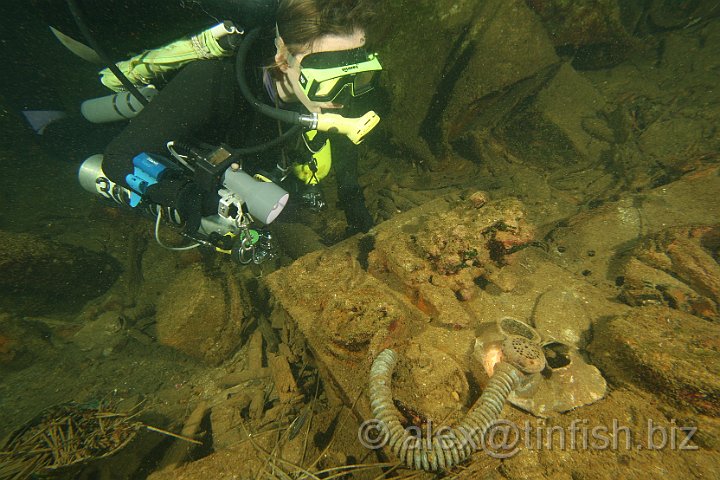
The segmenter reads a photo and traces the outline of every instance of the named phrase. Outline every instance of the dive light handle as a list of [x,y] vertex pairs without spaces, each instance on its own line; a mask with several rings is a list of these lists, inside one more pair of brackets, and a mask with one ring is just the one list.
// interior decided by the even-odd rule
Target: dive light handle
[[379,123],[380,118],[374,111],[370,111],[361,117],[353,118],[344,117],[338,114],[327,113],[304,115],[300,115],[300,119],[303,125],[309,128],[332,133],[337,133],[345,135],[355,144],[361,143],[366,135]]

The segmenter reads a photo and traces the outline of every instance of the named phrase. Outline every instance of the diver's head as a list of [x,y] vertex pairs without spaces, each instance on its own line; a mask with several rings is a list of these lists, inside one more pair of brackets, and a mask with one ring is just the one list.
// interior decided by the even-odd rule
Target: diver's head
[[371,12],[362,6],[362,0],[282,0],[278,9],[276,33],[276,51],[275,60],[279,74],[277,80],[281,97],[287,101],[299,101],[311,112],[319,112],[324,109],[334,109],[343,107],[337,100],[344,97],[361,95],[369,91],[375,86],[381,67],[376,56],[365,51],[365,25]]

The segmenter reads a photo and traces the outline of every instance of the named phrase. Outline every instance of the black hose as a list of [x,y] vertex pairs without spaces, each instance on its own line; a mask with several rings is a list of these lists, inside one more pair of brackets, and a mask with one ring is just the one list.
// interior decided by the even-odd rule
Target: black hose
[[262,114],[283,122],[298,125],[300,124],[300,114],[296,112],[275,108],[265,104],[257,99],[250,90],[245,77],[245,67],[247,55],[250,48],[261,32],[261,28],[256,28],[248,33],[238,49],[236,57],[236,74],[238,83],[242,94],[251,105]]
[[93,49],[126,89],[140,102],[143,107],[148,105],[148,101],[120,70],[114,62],[109,57],[101,47],[88,27],[83,14],[76,0],[67,0],[67,4],[78,27],[83,36],[89,45]]
[[232,153],[236,155],[252,155],[280,145],[292,138],[296,138],[302,127],[298,126],[294,126],[286,131],[281,135],[272,140],[262,144],[250,147],[237,148],[232,150]]
[[236,73],[237,81],[243,96],[252,106],[262,114],[281,121],[294,124],[292,127],[271,141],[258,145],[250,147],[238,148],[232,150],[233,156],[228,159],[221,164],[224,167],[229,167],[234,160],[236,156],[249,155],[255,154],[280,145],[291,139],[296,137],[303,128],[298,122],[300,114],[271,107],[258,100],[249,87],[245,76],[247,55],[250,48],[257,38],[261,31],[259,27],[248,33],[240,44],[236,57]]
[[265,143],[249,147],[228,149],[232,154],[229,158],[218,164],[218,169],[226,169],[234,162],[238,161],[238,157],[256,154],[280,145],[292,138],[296,137],[301,129],[301,126],[293,126],[281,135],[272,140]]

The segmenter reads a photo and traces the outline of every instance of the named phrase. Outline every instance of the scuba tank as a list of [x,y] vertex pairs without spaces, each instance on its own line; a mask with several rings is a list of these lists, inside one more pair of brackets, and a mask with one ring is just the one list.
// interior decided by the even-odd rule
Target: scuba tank
[[[129,119],[137,115],[144,107],[137,98],[127,91],[117,93],[102,97],[86,100],[81,105],[81,113],[85,119],[93,123],[105,123]],[[158,91],[154,86],[149,85],[138,89],[141,94],[149,101],[157,95]]]

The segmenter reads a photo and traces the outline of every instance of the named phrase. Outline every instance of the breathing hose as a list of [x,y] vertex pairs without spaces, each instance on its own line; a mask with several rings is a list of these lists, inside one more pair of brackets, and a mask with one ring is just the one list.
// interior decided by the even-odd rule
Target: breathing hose
[[293,124],[299,128],[301,124],[301,113],[275,108],[265,104],[257,99],[249,87],[245,75],[245,68],[247,55],[251,47],[257,39],[261,32],[261,28],[257,28],[250,31],[243,40],[240,45],[236,57],[236,71],[237,81],[243,96],[253,107],[262,114],[283,122]]
[[[394,404],[391,386],[393,371],[398,359],[396,352],[387,348],[377,356],[371,367],[369,387],[370,403],[374,417],[381,425],[386,437],[386,445],[407,467],[433,472],[447,470],[467,460],[472,453],[482,448],[486,433],[499,418],[504,405],[510,393],[526,381],[527,375],[539,371],[534,365],[531,371],[525,371],[522,364],[516,366],[504,360],[495,365],[493,374],[480,397],[456,427],[445,428],[430,439],[422,439],[412,435],[400,423],[401,416]],[[526,344],[520,348],[528,348]]]

